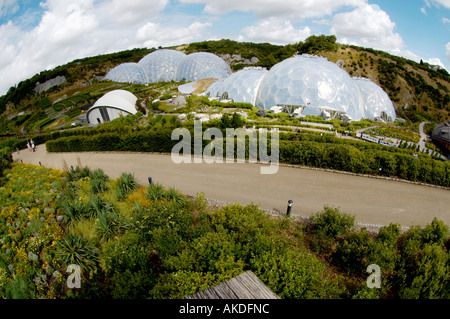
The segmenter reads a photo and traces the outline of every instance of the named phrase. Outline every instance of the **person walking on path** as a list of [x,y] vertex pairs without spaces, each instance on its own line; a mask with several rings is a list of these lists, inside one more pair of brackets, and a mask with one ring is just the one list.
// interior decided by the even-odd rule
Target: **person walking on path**
[[36,150],[36,148],[34,143],[32,139],[30,140],[32,151],[35,152]]
[[31,151],[30,143],[28,141],[27,144],[27,148]]

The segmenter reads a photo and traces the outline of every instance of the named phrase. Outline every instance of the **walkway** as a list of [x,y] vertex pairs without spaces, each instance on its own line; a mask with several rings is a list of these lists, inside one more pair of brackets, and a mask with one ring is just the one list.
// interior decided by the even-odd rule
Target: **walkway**
[[286,212],[287,200],[294,200],[292,214],[309,216],[322,210],[325,205],[339,207],[342,211],[356,216],[356,221],[360,223],[382,225],[387,225],[392,222],[407,226],[429,224],[435,216],[450,225],[450,192],[443,189],[412,184],[315,170],[280,166],[277,175],[260,175],[260,164],[237,163],[229,164],[174,164],[169,155],[137,153],[47,153],[44,145],[39,145],[36,153],[25,150],[12,154],[15,160],[50,167],[63,170],[64,164],[76,166],[80,160],[83,166],[94,168],[101,168],[112,178],[118,178],[122,172],[133,172],[140,184],[148,184],[148,177],[152,177],[153,181],[168,187],[173,186],[185,194],[192,195],[203,192],[206,197],[232,203],[237,202],[245,205],[253,203],[265,209]]

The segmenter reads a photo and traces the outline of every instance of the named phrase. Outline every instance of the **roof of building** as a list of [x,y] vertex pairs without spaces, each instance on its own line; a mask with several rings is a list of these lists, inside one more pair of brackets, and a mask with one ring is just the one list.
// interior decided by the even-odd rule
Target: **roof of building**
[[88,112],[93,109],[103,106],[115,108],[119,109],[131,114],[137,114],[136,105],[137,97],[129,91],[123,90],[115,90],[107,93],[95,102],[93,106],[89,110]]
[[438,124],[432,133],[432,139],[449,144],[450,144],[450,119],[449,121]]

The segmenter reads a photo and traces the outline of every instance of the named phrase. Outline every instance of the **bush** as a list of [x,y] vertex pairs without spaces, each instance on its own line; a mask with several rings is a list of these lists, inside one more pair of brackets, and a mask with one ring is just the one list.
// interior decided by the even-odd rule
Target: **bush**
[[352,233],[339,240],[335,251],[332,255],[332,263],[339,267],[345,272],[350,275],[356,276],[360,276],[365,272],[367,267],[370,263],[367,257],[368,257],[373,249],[373,241],[366,229],[362,229],[361,231]]
[[268,252],[261,256],[252,259],[251,264],[251,268],[260,279],[265,283],[278,295],[282,298],[293,299],[339,298],[339,297],[345,289],[342,282],[336,277],[326,276],[326,267],[316,258],[306,252],[296,250],[289,250],[284,253]]
[[437,244],[426,244],[417,257],[414,267],[411,271],[403,273],[404,277],[404,280],[400,288],[399,294],[401,298],[412,299],[424,298],[428,299],[443,298],[448,299],[450,296],[450,268],[448,252],[439,245]]
[[312,227],[314,233],[320,236],[323,236],[334,239],[346,235],[351,229],[354,225],[355,221],[355,217],[344,213],[340,213],[339,209],[326,206],[323,211],[312,216],[310,219],[313,224]]
[[132,272],[139,271],[150,271],[154,266],[149,262],[155,253],[151,246],[148,243],[144,244],[145,242],[141,236],[133,232],[129,232],[119,237],[113,241],[106,242],[103,246],[101,256],[101,261],[102,267],[107,275],[110,275],[116,273],[122,273],[128,270]]

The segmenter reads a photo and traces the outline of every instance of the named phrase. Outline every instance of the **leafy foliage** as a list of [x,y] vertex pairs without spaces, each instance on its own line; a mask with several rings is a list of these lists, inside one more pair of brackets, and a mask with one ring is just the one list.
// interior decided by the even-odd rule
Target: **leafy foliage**
[[[337,208],[327,207],[313,216],[306,222],[281,216],[269,215],[254,205],[244,206],[238,204],[211,208],[201,195],[194,199],[187,198],[172,188],[165,189],[159,184],[130,188],[128,196],[118,199],[114,191],[118,181],[111,180],[100,170],[90,170],[88,175],[78,179],[69,179],[68,174],[31,165],[14,164],[5,172],[9,177],[4,187],[0,188],[2,207],[0,218],[0,297],[9,298],[180,298],[207,288],[251,270],[280,297],[292,299],[313,298],[448,298],[450,289],[449,230],[446,224],[436,219],[424,227],[415,226],[405,231],[395,224],[381,227],[377,233],[355,227],[354,217],[340,212]],[[66,285],[66,267],[71,264],[79,264],[83,271],[81,289],[69,289]],[[378,264],[382,271],[382,289],[368,289],[366,267],[371,264]],[[102,191],[93,192],[92,180],[104,180],[107,188]],[[74,217],[63,219],[54,217],[71,214],[65,205],[78,205],[79,213],[72,213]],[[34,193],[39,183],[41,189]]]

